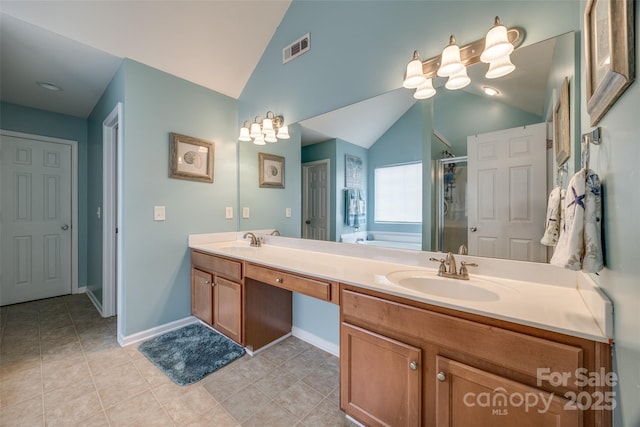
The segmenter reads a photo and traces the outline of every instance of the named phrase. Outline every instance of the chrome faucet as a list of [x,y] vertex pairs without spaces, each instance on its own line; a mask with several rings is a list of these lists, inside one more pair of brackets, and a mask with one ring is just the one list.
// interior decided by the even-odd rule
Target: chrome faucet
[[467,266],[477,267],[478,264],[464,261],[460,262],[461,266],[459,272],[457,269],[455,258],[453,254],[450,252],[446,254],[446,259],[429,258],[430,262],[431,261],[439,262],[440,264],[437,275],[442,277],[453,278],[464,280],[469,280],[469,276]]
[[270,234],[270,235],[275,236],[280,236],[280,232],[276,229],[274,229]]
[[450,252],[448,252],[447,255],[445,263],[448,267],[447,273],[454,276],[458,274],[457,269],[456,263],[454,255]]
[[261,240],[252,232],[248,232],[244,234],[243,239],[245,239],[248,237],[252,238],[251,239],[251,241],[250,246],[255,247],[260,247],[261,245]]

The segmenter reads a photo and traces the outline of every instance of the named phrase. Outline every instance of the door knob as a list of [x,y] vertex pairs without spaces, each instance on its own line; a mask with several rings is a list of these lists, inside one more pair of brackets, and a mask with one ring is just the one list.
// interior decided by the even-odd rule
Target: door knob
[[446,374],[443,372],[441,371],[437,373],[436,377],[438,381],[443,382],[446,380]]
[[61,225],[61,229],[66,231],[67,230],[69,229],[69,225],[66,224],[62,226]]
[[311,221],[310,220],[306,220],[305,223],[305,224],[310,225],[311,223]]
[[477,231],[477,227],[473,226],[474,227],[470,227],[469,229],[471,232],[475,232]]

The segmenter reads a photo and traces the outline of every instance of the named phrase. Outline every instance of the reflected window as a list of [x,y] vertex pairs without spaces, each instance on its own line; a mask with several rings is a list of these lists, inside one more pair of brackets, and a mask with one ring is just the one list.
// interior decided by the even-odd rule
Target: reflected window
[[411,223],[422,223],[422,162],[379,167],[374,170],[374,222]]

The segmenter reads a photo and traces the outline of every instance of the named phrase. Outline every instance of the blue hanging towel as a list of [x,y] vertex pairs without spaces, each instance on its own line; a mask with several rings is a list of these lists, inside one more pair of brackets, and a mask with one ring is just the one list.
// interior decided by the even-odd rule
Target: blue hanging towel
[[364,191],[358,188],[347,188],[345,191],[345,224],[352,227],[362,227],[366,225],[366,200]]

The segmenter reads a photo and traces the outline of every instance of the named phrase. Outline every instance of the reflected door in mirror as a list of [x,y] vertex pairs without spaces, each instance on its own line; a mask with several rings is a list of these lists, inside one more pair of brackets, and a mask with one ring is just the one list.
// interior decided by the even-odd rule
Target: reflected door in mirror
[[314,162],[303,165],[303,214],[302,235],[304,239],[326,240],[330,240],[329,182],[329,160]]
[[545,218],[546,190],[546,123],[539,124],[471,136],[467,139],[469,183],[468,248],[471,255],[526,261],[546,262],[546,250],[540,243]]

